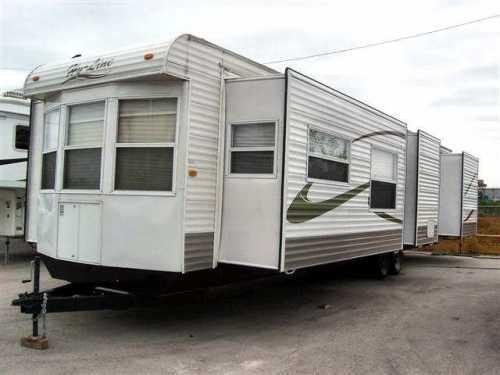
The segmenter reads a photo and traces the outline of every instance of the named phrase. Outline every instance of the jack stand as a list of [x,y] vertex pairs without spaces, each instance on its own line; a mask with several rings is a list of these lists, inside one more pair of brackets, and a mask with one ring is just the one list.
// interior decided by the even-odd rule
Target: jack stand
[[[48,341],[46,335],[45,318],[47,310],[47,295],[48,294],[44,293],[43,298],[42,308],[39,314],[33,313],[32,319],[33,321],[32,332],[31,336],[21,338],[21,346],[33,349],[43,350],[49,348]],[[37,295],[40,291],[40,258],[36,256],[33,263],[33,294]],[[38,321],[41,315],[42,318],[43,328],[42,336],[39,336],[38,327]]]
[[5,240],[5,246],[4,261],[4,265],[7,265],[9,260],[10,241],[9,237],[6,237]]

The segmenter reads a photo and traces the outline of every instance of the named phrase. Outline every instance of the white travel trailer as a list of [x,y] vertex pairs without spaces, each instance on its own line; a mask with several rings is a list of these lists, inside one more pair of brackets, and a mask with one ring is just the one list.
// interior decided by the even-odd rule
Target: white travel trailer
[[404,234],[404,245],[410,247],[417,247],[438,242],[439,209],[440,195],[441,160],[440,156],[441,140],[419,129],[416,133],[408,131],[407,150],[405,205]]
[[452,153],[450,150],[442,148],[441,161],[441,194],[439,214],[439,236],[456,236],[461,237],[472,236],[477,233],[478,213],[478,172],[479,160],[475,157],[465,152],[459,153]]
[[407,126],[398,120],[290,69],[283,74],[192,35],[183,35],[168,43],[37,67],[26,79],[24,94],[34,100],[32,113],[26,239],[35,243],[52,276],[75,282],[103,282],[187,274],[213,269],[223,264],[286,272],[301,268],[374,255],[383,269],[392,266],[397,273],[397,253],[402,249]]
[[25,184],[26,175],[27,153],[27,145],[29,137],[29,112],[30,106],[29,101],[5,95],[0,97],[0,237],[6,238],[5,247],[5,262],[7,262],[10,239],[23,236],[24,230]]

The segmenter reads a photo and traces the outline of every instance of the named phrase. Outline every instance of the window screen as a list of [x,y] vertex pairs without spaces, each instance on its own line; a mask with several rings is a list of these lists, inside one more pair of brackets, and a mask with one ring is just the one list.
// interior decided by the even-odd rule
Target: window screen
[[44,121],[43,147],[42,150],[42,166],[41,189],[54,189],[55,187],[57,150],[58,144],[60,110],[58,109],[46,113]]
[[396,157],[393,153],[376,149],[372,149],[372,172],[371,170],[372,179],[380,180],[395,181],[395,167]]
[[56,158],[57,152],[49,152],[44,154],[43,153],[42,162],[42,174],[41,189],[54,189],[55,185],[56,162]]
[[232,132],[232,147],[274,147],[275,139],[275,128],[274,123],[267,123],[263,124],[233,125]]
[[396,206],[396,183],[391,183],[372,180],[371,185],[371,192],[370,207],[376,209],[394,209]]
[[238,152],[236,151],[232,153],[231,164],[231,172],[234,173],[266,174],[273,174],[273,164],[274,154],[272,151],[242,152]]
[[230,173],[235,174],[274,174],[275,132],[276,130],[275,123],[270,122],[266,123],[231,124],[230,165]]
[[372,179],[371,184],[370,207],[376,209],[392,209],[396,208],[396,187],[397,155],[391,152],[376,149],[372,149],[371,158],[371,175]]
[[115,188],[119,190],[135,190],[158,191],[172,191],[173,162],[173,148],[161,147],[138,147],[136,148],[117,148],[117,154],[116,175]]
[[347,182],[348,180],[348,164],[320,158],[310,156],[309,158],[308,173],[309,177],[313,178]]
[[308,177],[311,178],[343,182],[349,182],[349,159],[350,145],[349,141],[340,138],[330,134],[311,128],[309,131],[309,143],[308,148],[309,152],[308,161]]
[[119,104],[119,116],[116,151],[115,190],[150,191],[173,191],[173,176],[177,113],[177,98],[160,98],[158,99],[143,99],[121,100]]
[[56,150],[58,145],[59,121],[60,117],[60,113],[59,109],[57,109],[46,113],[45,117],[44,134],[44,139],[43,150],[45,151]]
[[88,145],[100,145],[102,142],[104,119],[104,102],[99,102],[95,103],[85,104],[69,107],[69,120],[67,141],[67,145],[73,146]]
[[101,164],[101,148],[90,148],[88,149],[71,149],[65,151],[65,157],[64,188],[69,189],[88,189],[97,190],[100,186]]
[[64,168],[63,189],[81,189],[98,190],[100,187],[101,165],[101,151],[103,139],[104,118],[105,112],[105,105],[104,101],[74,105],[68,108],[68,117],[67,132],[64,159]]
[[310,153],[312,153],[343,160],[348,161],[349,142],[345,140],[341,139],[330,134],[313,129],[309,129],[309,149]]
[[120,119],[119,123],[117,141],[120,143],[175,143],[177,99],[173,98],[169,99],[131,100],[126,100],[120,101],[119,113]]
[[15,148],[17,149],[24,150],[28,150],[29,148],[30,131],[29,126],[21,125],[17,125],[15,129]]

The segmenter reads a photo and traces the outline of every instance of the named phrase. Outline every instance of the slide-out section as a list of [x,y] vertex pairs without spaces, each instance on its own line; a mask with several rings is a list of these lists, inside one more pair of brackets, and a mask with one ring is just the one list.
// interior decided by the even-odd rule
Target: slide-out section
[[282,269],[289,270],[398,250],[402,249],[402,241],[406,154],[406,125],[398,120],[292,70],[287,70],[286,149],[284,212],[283,222],[284,230]]
[[440,147],[440,139],[420,130],[416,133],[408,133],[407,154],[406,188],[405,209],[404,234],[404,244],[410,246],[419,246],[436,242],[438,238],[439,207],[440,191],[440,170],[441,166]]

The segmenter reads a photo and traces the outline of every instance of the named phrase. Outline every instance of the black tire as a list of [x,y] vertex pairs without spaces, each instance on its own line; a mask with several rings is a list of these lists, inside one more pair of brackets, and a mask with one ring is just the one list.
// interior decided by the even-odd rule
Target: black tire
[[374,257],[374,268],[375,276],[380,279],[383,279],[389,275],[389,273],[391,265],[391,254],[381,254]]
[[392,275],[398,275],[401,271],[401,252],[398,251],[391,254],[391,260],[390,264],[389,273]]

